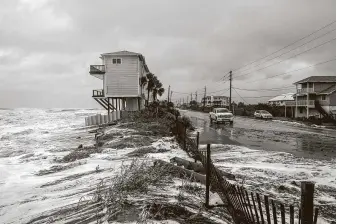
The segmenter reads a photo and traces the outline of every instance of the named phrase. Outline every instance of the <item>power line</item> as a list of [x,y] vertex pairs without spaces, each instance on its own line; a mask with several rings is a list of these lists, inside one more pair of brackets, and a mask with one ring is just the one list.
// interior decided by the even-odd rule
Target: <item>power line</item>
[[243,66],[233,70],[234,71],[238,71],[238,70],[254,63],[258,61],[266,58],[292,45],[299,42],[304,39],[318,32],[331,25],[335,23],[337,21],[334,21],[330,23],[315,31],[303,37],[298,40],[295,40],[297,41],[291,43],[284,47],[268,55],[258,59]]
[[[207,92],[208,93],[215,93],[228,90],[230,89],[228,88],[224,89],[218,90],[217,91]],[[184,93],[182,92],[170,91],[173,92],[177,94],[184,94],[189,95],[192,93]],[[196,95],[202,95],[205,93],[199,93]]]
[[248,73],[242,75],[236,76],[239,77],[245,76],[254,72],[259,71],[272,66],[276,64],[278,64],[282,62],[295,57],[302,54],[307,52],[316,48],[324,45],[332,41],[336,40],[336,38],[334,38],[330,40],[321,44],[311,48],[305,51],[300,53],[293,56],[277,62],[267,66],[263,67],[262,68]]
[[[244,98],[259,98],[272,97],[277,97],[274,95],[272,96],[258,96],[254,97],[250,96],[244,96]],[[234,90],[235,90],[235,89],[234,88]]]
[[234,90],[241,99],[247,104],[249,103],[243,98],[241,96],[236,90],[237,89],[233,88]]
[[[303,44],[292,49],[277,56],[273,58],[269,59],[268,60],[255,65],[252,67],[256,67],[267,62],[277,58],[283,55],[293,51],[307,44],[324,36],[336,30],[337,29],[333,29],[333,30],[327,32],[322,35],[315,38],[307,42],[306,42]],[[242,72],[250,70],[252,68],[248,68],[248,69],[241,71]]]
[[246,91],[277,91],[284,90],[292,88],[294,88],[294,86],[288,86],[284,87],[277,88],[267,89],[247,89],[237,88],[235,89]]
[[308,66],[298,69],[283,73],[282,73],[275,75],[271,76],[261,79],[254,80],[249,82],[250,83],[256,82],[259,81],[268,79],[276,77],[283,75],[284,75],[295,72],[299,71],[313,67],[320,65],[325,64],[329,62],[334,61],[337,59],[335,58],[330,60],[329,60],[315,64]]

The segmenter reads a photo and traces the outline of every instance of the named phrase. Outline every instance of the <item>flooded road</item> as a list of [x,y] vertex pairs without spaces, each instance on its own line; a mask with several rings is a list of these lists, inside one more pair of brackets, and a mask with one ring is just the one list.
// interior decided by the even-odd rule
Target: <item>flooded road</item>
[[250,191],[266,195],[276,200],[289,205],[291,204],[298,208],[301,194],[300,183],[303,181],[311,181],[315,183],[315,193],[314,202],[315,206],[319,208],[320,217],[318,223],[330,223],[336,220],[336,141],[335,130],[309,127],[299,123],[279,121],[274,120],[268,121],[243,117],[235,117],[233,126],[226,124],[209,124],[209,114],[191,111],[181,111],[181,114],[188,115],[194,125],[200,133],[200,148],[205,148],[207,143],[211,143],[211,157],[214,164],[220,169],[235,175],[238,184],[243,185]]
[[195,126],[203,129],[200,138],[201,142],[207,142],[215,144],[223,144],[242,145],[251,148],[264,150],[290,153],[297,157],[321,159],[325,160],[336,159],[336,134],[335,130],[309,127],[300,123],[279,121],[275,120],[269,121],[244,117],[236,117],[233,126],[226,124],[210,124],[208,114],[194,111],[182,111],[182,113],[190,117]]

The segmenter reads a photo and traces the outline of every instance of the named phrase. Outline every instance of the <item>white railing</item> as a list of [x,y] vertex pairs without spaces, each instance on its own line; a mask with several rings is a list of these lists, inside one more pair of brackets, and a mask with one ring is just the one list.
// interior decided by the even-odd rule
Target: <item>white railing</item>
[[304,100],[298,100],[297,102],[297,106],[314,106],[315,105],[315,101],[313,100],[308,100],[310,101]]
[[287,106],[295,106],[296,104],[296,102],[294,101],[286,101],[285,104]]
[[103,115],[99,114],[86,117],[85,120],[85,126],[87,126],[98,125],[107,124],[113,121],[119,120],[121,117],[121,111],[114,111],[107,115]]
[[104,74],[105,72],[105,65],[90,65],[90,68],[89,73],[92,74]]
[[330,102],[326,100],[319,100],[319,104],[322,106],[329,106],[330,104]]
[[297,89],[297,93],[299,94],[304,93],[313,93],[314,91],[314,89],[312,88],[303,88],[301,89]]

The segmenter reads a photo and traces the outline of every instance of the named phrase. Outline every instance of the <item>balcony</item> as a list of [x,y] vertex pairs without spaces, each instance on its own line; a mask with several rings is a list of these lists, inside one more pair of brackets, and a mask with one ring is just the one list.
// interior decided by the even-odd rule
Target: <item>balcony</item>
[[102,89],[98,89],[100,90],[93,90],[93,94],[92,97],[96,98],[97,97],[104,97],[104,90]]
[[[306,106],[304,107],[308,106],[310,108],[314,108],[315,106],[315,101],[313,100],[308,100],[310,101],[304,100],[298,100],[297,102],[297,106]],[[288,106],[296,106],[296,101],[288,101],[290,102],[285,102],[285,105]]]
[[286,101],[285,104],[287,106],[296,106],[296,102],[294,101]]
[[327,100],[319,100],[319,104],[322,106],[330,106],[330,102]]
[[303,88],[301,89],[297,89],[297,94],[314,93],[314,89],[312,88]]
[[95,77],[100,79],[102,80],[104,79],[105,69],[105,65],[90,65],[90,68],[89,73]]
[[105,65],[90,65],[90,69],[89,73],[92,74],[105,74]]

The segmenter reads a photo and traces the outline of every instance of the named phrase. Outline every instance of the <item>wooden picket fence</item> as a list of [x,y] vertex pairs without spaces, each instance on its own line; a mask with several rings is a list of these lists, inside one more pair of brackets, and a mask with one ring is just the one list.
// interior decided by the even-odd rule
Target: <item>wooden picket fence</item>
[[232,184],[225,180],[216,170],[214,165],[211,160],[210,150],[210,146],[208,143],[206,152],[199,150],[199,134],[195,140],[187,137],[186,128],[182,122],[177,120],[175,133],[180,141],[183,143],[184,150],[202,163],[206,171],[206,206],[209,206],[209,193],[210,187],[218,193],[224,204],[224,206],[232,218],[234,223],[239,224],[268,224],[287,223],[294,224],[295,222],[299,224],[316,224],[318,216],[318,207],[313,211],[313,203],[314,183],[306,182],[301,183],[301,207],[299,208],[292,205],[289,206],[275,200],[271,199],[266,195],[261,195],[258,193],[249,192],[242,186]]

